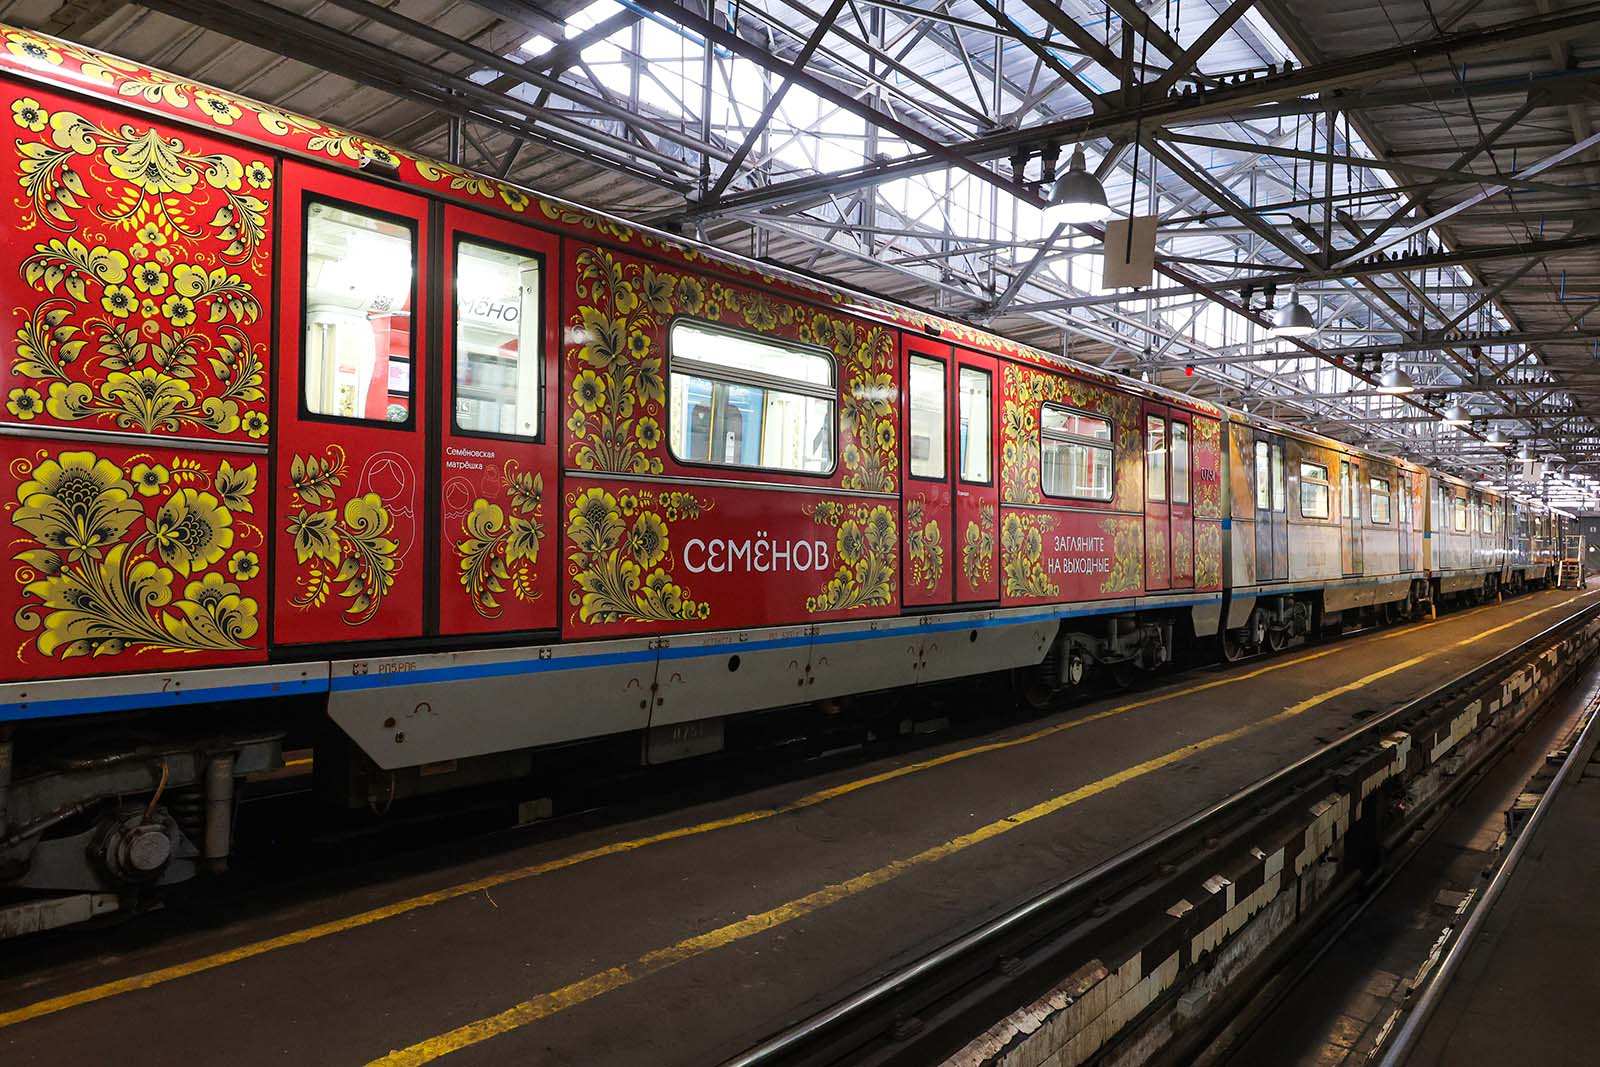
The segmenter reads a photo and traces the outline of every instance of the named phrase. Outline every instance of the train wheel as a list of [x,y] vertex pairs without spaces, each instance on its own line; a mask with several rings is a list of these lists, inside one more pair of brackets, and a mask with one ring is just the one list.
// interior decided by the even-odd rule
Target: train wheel
[[1113,679],[1117,687],[1121,689],[1131,689],[1140,678],[1143,672],[1132,663],[1127,661],[1112,663],[1110,668]]
[[1246,657],[1250,652],[1239,635],[1243,632],[1223,628],[1221,638],[1222,655],[1225,662],[1232,663],[1238,662]]
[[1280,652],[1286,647],[1288,637],[1286,627],[1280,626],[1276,627],[1269,627],[1266,632],[1265,643],[1268,650],[1274,653]]
[[1025,687],[1022,698],[1029,708],[1035,711],[1046,711],[1053,702],[1056,692],[1053,688],[1042,681],[1036,680]]

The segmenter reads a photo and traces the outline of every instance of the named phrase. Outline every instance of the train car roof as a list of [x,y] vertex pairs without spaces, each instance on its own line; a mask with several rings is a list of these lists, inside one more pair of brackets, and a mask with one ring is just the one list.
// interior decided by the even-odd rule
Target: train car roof
[[1425,465],[1411,460],[1370,450],[1296,426],[1234,408],[1223,408],[1229,421],[1265,429],[1275,434],[1338,449],[1348,454],[1372,461],[1421,472],[1432,470]]
[[452,201],[591,240],[635,246],[691,263],[711,263],[729,272],[783,285],[857,315],[996,355],[1063,370],[1114,387],[1219,418],[1224,410],[1210,402],[1085,364],[938,314],[689,239],[460,166],[439,161],[320,121],[46,34],[0,23],[0,33],[9,45],[42,44],[45,59],[32,58],[20,48],[0,49],[0,71],[96,97],[116,106],[179,121],[213,135],[263,144],[285,154],[367,173],[376,180],[427,191]]

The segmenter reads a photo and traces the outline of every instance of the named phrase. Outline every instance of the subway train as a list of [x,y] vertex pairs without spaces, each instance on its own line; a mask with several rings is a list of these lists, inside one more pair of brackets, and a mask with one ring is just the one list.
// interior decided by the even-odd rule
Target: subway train
[[1407,615],[1445,596],[1487,596],[1550,582],[1566,518],[1427,469],[1081,365],[957,322],[753,262],[59,39],[1,26],[0,75],[10,120],[0,153],[14,205],[0,224],[13,267],[0,276],[11,343],[3,365],[4,522],[12,578],[0,584],[6,646],[0,693],[0,934],[46,928],[126,907],[147,890],[227,862],[239,782],[281,766],[283,747],[315,739],[317,791],[339,805],[385,808],[397,798],[529,775],[535,755],[609,738],[649,765],[720,750],[732,724],[777,709],[841,710],[868,693],[1001,673],[1038,699],[1080,683],[1089,673],[1155,670],[1198,643],[1235,659],[1362,618]]

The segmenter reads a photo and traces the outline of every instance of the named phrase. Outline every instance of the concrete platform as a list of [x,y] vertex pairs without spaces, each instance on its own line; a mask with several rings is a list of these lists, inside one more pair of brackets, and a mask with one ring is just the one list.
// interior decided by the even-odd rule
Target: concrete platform
[[533,844],[444,870],[239,917],[234,923],[38,969],[17,957],[0,963],[0,1061],[6,1064],[331,1063],[392,1062],[703,1065],[716,1062],[962,930],[1293,760],[1376,710],[1407,701],[1577,611],[1594,593],[1549,592],[1219,670],[1192,672],[1157,690],[1111,698],[997,734],[606,829]]

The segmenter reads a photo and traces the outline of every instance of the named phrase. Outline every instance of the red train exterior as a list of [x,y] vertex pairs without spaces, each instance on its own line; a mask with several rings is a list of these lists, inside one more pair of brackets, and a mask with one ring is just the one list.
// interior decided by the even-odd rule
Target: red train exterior
[[[580,640],[884,618],[939,607],[1057,603],[1221,588],[1222,461],[1217,410],[1080,369],[974,329],[755,268],[496,181],[67,43],[7,28],[3,64],[13,133],[0,148],[0,168],[14,176],[14,207],[0,235],[16,269],[0,280],[17,345],[3,373],[6,509],[16,570],[3,588],[15,655],[0,677],[12,681],[278,662],[362,646],[417,649],[553,635]],[[666,437],[672,325],[683,319],[825,351],[836,369],[837,460],[826,474],[706,466],[676,459]],[[312,212],[352,209],[411,236],[415,269],[388,313],[364,312],[378,337],[375,370],[349,418],[310,411],[306,375],[308,224]],[[451,251],[467,240],[514,251],[539,267],[540,431],[533,437],[462,432],[449,414],[462,286]],[[962,370],[990,381],[986,478],[908,476],[907,363],[913,356],[945,367],[951,421]],[[1111,498],[1056,503],[1040,492],[1038,410],[1042,401],[1107,418],[1118,443]],[[1193,443],[1192,484],[1172,493],[1190,503],[1146,503],[1142,440],[1148,417],[1182,425]]]
[[1477,595],[1549,581],[1560,523],[1412,466],[1077,365],[964,325],[753,264],[76,45],[0,25],[0,81],[11,122],[0,155],[13,197],[0,236],[14,269],[0,273],[0,310],[14,341],[0,365],[0,515],[11,565],[0,594],[0,887],[45,895],[0,907],[0,932],[73,922],[227,858],[235,782],[281,766],[284,741],[313,744],[319,794],[383,811],[399,796],[529,776],[539,750],[638,738],[637,759],[656,763],[722,748],[726,723],[747,713],[799,707],[897,725],[892,702],[861,696],[921,683],[1006,673],[1041,695],[1078,682],[1091,664],[1158,668],[1188,639],[1216,639],[1229,657],[1284,644],[1350,612],[1378,615],[1447,593]]

